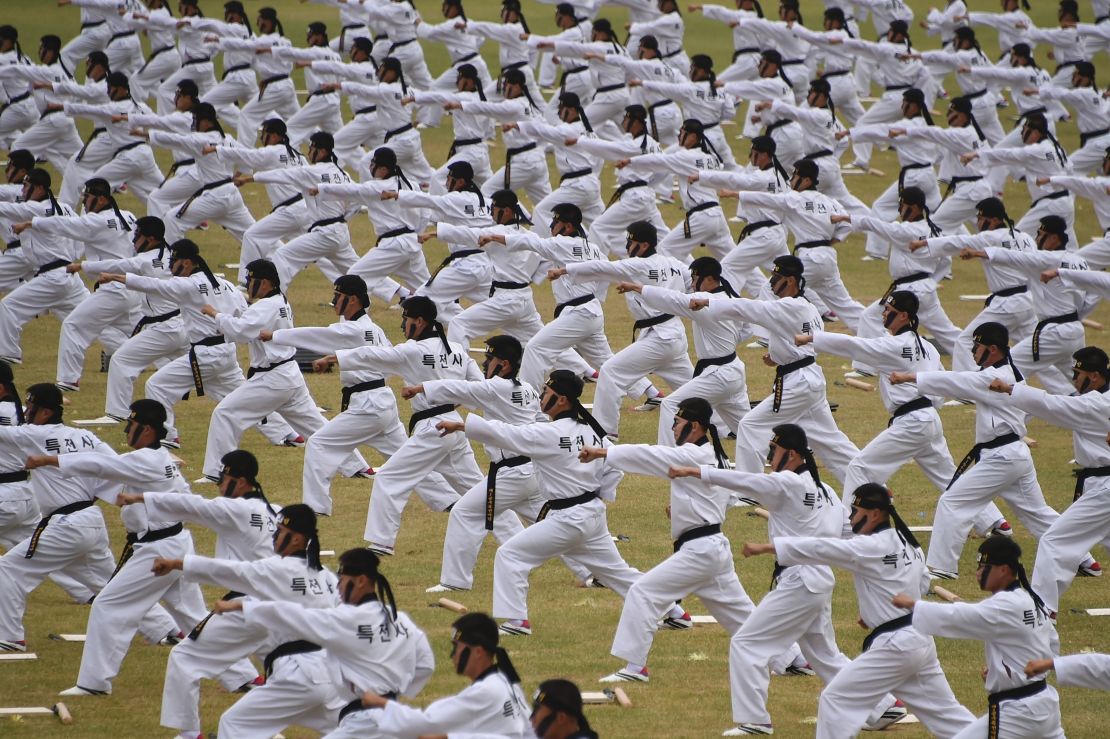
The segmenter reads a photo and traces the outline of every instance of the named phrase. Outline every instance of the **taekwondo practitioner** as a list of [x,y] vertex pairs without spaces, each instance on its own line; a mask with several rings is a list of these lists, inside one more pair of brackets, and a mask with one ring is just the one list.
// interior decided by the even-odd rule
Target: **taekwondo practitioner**
[[[147,12],[144,16],[141,6],[128,10],[121,16],[128,26],[148,37],[151,53],[130,78],[133,95],[137,100],[146,103],[152,95],[156,94],[161,83],[181,68],[182,60],[177,48],[175,33],[175,29],[167,28],[164,22],[173,18],[169,0],[146,0]],[[153,24],[148,19],[152,17],[157,19]]]
[[[370,144],[380,145],[384,132],[377,120],[375,101],[354,92],[347,92],[352,114],[351,120],[334,131],[335,151],[341,165],[354,168],[365,153],[363,146]],[[337,82],[341,80],[351,81],[376,80],[378,75],[377,64],[372,57],[373,43],[369,37],[358,37],[353,39],[350,48],[350,63],[345,63],[319,59],[311,61],[312,71],[334,76]]]
[[[74,83],[72,74],[60,59],[60,38],[54,35],[46,35],[41,38],[39,55],[42,65],[19,64],[0,67],[0,74],[3,78],[22,77],[33,90],[32,98],[42,109],[35,108],[35,120],[15,137],[9,148],[9,159],[12,151],[23,149],[35,152],[36,158],[48,161],[59,173],[64,171],[68,160],[81,148],[82,143],[73,120],[65,115],[57,115],[58,111],[48,106],[52,103],[61,103],[65,99],[54,91],[54,84],[81,86]],[[101,67],[101,77],[107,72]],[[88,82],[95,81],[87,75]]]
[[336,80],[336,76],[314,67],[315,61],[328,61],[337,64],[341,62],[341,55],[330,49],[326,25],[316,20],[308,25],[306,41],[308,48],[296,48],[289,46],[275,46],[270,51],[280,59],[293,61],[295,67],[304,69],[305,83],[308,90],[308,97],[305,103],[287,122],[291,142],[295,147],[307,140],[312,133],[319,131],[334,132],[339,130],[343,124],[340,108],[341,101],[337,91],[324,86]]
[[778,100],[792,104],[796,102],[791,83],[783,71],[783,57],[776,49],[767,49],[761,52],[757,78],[753,80],[743,80],[718,83],[725,93],[736,99],[750,99],[749,112],[743,119],[743,134],[753,137],[759,133],[770,136],[776,141],[779,157],[792,167],[804,154],[804,132],[798,123],[789,118],[783,118],[761,128],[762,118],[754,110],[760,102],[771,102]]
[[245,39],[230,37],[206,37],[218,40],[219,48],[225,51],[231,50],[253,52],[253,57],[248,58],[259,78],[258,91],[239,111],[236,137],[240,143],[247,145],[254,140],[260,123],[275,114],[286,121],[290,120],[300,108],[291,76],[293,64],[272,50],[279,46],[288,47],[292,44],[284,35],[284,30],[275,10],[270,7],[261,8],[256,22],[257,34]]
[[[468,32],[466,26],[467,21],[462,0],[446,0],[440,5],[445,22],[431,23],[425,19],[415,28],[419,39],[441,43],[445,46],[451,63],[433,82],[429,92],[455,91],[458,77],[463,71],[463,67],[469,64],[473,68],[479,85],[483,90],[494,85],[487,65],[479,50],[484,40]],[[439,124],[442,119],[442,112],[428,107],[417,117],[421,123],[433,127]]]
[[[81,188],[99,167],[109,160],[114,149],[108,137],[102,135],[107,130],[103,127],[95,127],[70,155],[62,168],[62,182],[59,192],[60,199],[68,205],[74,206],[81,200]],[[74,81],[65,81],[54,83],[48,88],[65,101],[71,98],[87,103],[106,104],[109,100],[106,83],[109,70],[107,59],[103,52],[97,51],[90,54],[85,64],[86,76],[84,84],[79,84]],[[58,126],[68,129],[71,125],[76,135],[76,125],[67,115],[57,117],[70,122],[68,127],[59,121]]]

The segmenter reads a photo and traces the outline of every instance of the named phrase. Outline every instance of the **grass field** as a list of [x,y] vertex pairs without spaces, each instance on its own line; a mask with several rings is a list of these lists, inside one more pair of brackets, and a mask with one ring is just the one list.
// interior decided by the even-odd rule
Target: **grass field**
[[[592,725],[605,737],[710,737],[731,726],[727,677],[727,635],[716,627],[658,635],[651,657],[652,683],[628,687],[634,708],[598,707],[587,710]],[[529,694],[542,679],[566,676],[591,691],[597,678],[621,665],[608,652],[622,602],[610,591],[577,589],[569,573],[556,562],[534,572],[530,603],[535,635],[506,642]],[[166,650],[135,642],[110,697],[69,699],[76,724],[64,729],[50,719],[27,718],[21,723],[0,719],[0,737],[60,736],[109,737],[170,736],[158,723]],[[417,702],[423,704],[464,687],[446,658],[452,613],[427,607],[433,599],[423,589],[437,582],[445,518],[415,503],[408,508],[395,556],[384,565],[400,603],[428,633],[441,665]],[[57,587],[47,582],[32,595],[25,619],[29,649],[39,653],[38,662],[0,664],[0,705],[51,705],[58,691],[75,683],[81,646],[48,640],[49,632],[84,632],[88,607],[72,605]],[[663,481],[629,476],[609,514],[611,532],[631,537],[619,547],[630,564],[646,570],[672,551],[664,512],[669,488]],[[1068,593],[1058,621],[1065,652],[1110,650],[1110,639],[1095,620],[1069,610],[1108,605],[1110,588],[1106,580],[1078,580]],[[839,426],[861,447],[885,426],[886,416],[876,393],[863,393],[835,382],[847,368],[840,359],[822,358]],[[778,736],[811,737],[820,684],[815,678],[774,678],[769,701]],[[1040,443],[1033,452],[1048,501],[1061,510],[1071,499],[1071,439],[1067,433],[1034,420],[1028,431]],[[359,545],[372,481],[340,479],[334,483],[335,516],[321,521],[323,547],[339,551]],[[77,9],[8,0],[0,4],[0,22],[17,25],[24,50],[32,54],[42,33],[71,37],[79,27]],[[263,463],[262,481],[272,501],[284,504],[300,501],[301,450],[272,447],[253,431],[242,441]],[[942,662],[958,698],[976,714],[986,712],[986,698],[981,682],[982,652],[978,645],[938,639]],[[25,361],[17,370],[18,386],[53,380],[59,323],[48,317],[32,322],[24,335]],[[855,236],[841,247],[841,270],[851,293],[863,303],[879,297],[889,281],[885,262],[861,262],[862,240]],[[296,280],[290,292],[298,325],[323,325],[335,319],[329,308],[330,284],[313,268]],[[911,525],[930,524],[937,493],[911,465],[890,481],[902,514]],[[210,400],[193,399],[177,407],[188,478],[200,476]],[[1065,728],[1071,737],[1105,737],[1097,694],[1070,689],[1061,691]],[[954,281],[942,284],[942,303],[959,326],[976,314],[977,304],[958,300],[959,293],[986,293],[980,266],[957,262]],[[102,416],[105,376],[98,373],[99,345],[92,346],[80,392],[69,395],[68,419]],[[857,654],[862,637],[850,578],[842,574],[835,594],[834,615],[840,647],[850,656]],[[723,69],[732,51],[728,29],[687,13],[687,48],[711,54]],[[303,45],[303,27],[317,18],[338,29],[335,9],[285,0],[271,0],[295,45]],[[942,411],[953,455],[958,460],[972,443],[973,409],[957,408]],[[193,235],[213,265],[238,261],[237,243],[216,227]],[[479,558],[474,591],[456,595],[474,611],[490,608],[493,545]],[[764,523],[736,510],[724,527],[738,553],[742,542],[767,538]],[[615,351],[626,344],[631,332],[624,301],[612,291],[607,305],[608,333]],[[657,414],[624,414],[621,441],[654,442]],[[741,580],[757,600],[770,578],[769,559],[737,560]],[[755,351],[742,349],[753,399],[769,393],[772,374]],[[233,698],[207,683],[203,692],[204,729],[211,732]],[[443,162],[452,137],[445,121],[444,129],[424,131],[425,150],[434,167]],[[338,411],[339,389],[335,375],[307,378],[319,404]],[[961,563],[963,577],[950,588],[970,600],[980,597],[972,577],[975,543],[968,543]],[[868,203],[884,189],[890,178],[851,176],[848,186]],[[535,32],[552,33],[552,7],[527,1],[524,9]],[[395,342],[400,340],[400,315],[377,305],[374,314]],[[470,0],[467,13],[475,19],[497,19],[497,0]],[[1077,228],[1083,241],[1098,231],[1088,202],[1080,201]],[[351,225],[356,250],[362,253],[373,243],[368,221],[360,217]],[[259,218],[270,208],[261,186],[243,190],[249,206]],[[1013,216],[1020,215],[1029,199],[1023,186],[1011,184],[1007,194]],[[428,48],[428,63],[434,75],[447,65],[443,47]],[[1054,24],[1055,8],[1043,3],[1029,13],[1047,27]],[[1012,519],[1031,567],[1035,543],[1021,524]],[[114,510],[105,512],[117,552],[124,535]],[[806,0],[802,9],[812,28],[820,24],[822,5]],[[873,164],[889,174],[897,171],[892,154],[880,151]],[[553,308],[549,289],[537,289],[537,305],[546,317]],[[124,451],[122,430],[103,429],[102,438]],[[939,42],[918,29],[912,34],[919,48],[935,48]],[[901,737],[926,736],[922,728],[907,725],[890,730]],[[1076,143],[1074,124],[1063,124],[1061,137],[1069,149]],[[196,530],[199,552],[211,552],[212,535]],[[417,3],[429,20],[438,20],[438,3]],[[200,3],[208,16],[220,16],[222,3],[210,0]],[[612,7],[600,14],[623,25],[626,12]],[[431,241],[428,262],[440,260],[444,246]],[[986,54],[995,55],[994,33],[983,32]],[[132,195],[124,195],[120,206],[144,213]],[[681,218],[677,208],[668,205],[663,214],[672,225]],[[482,49],[492,69],[496,69],[496,49],[488,45]],[[1106,344],[1105,335],[1089,330],[1087,343]],[[995,10],[998,3],[976,0],[973,10]],[[919,19],[928,11],[924,0],[912,0]],[[747,144],[731,141],[737,156],[746,158]],[[1110,312],[1102,307],[1093,317],[1110,325]],[[285,736],[313,736],[311,732],[291,728]],[[613,177],[607,172],[603,181],[607,197]],[[1051,66],[1042,49],[1038,56],[1042,66]],[[689,602],[692,612],[703,612],[699,603]],[[490,158],[502,160],[500,144]],[[375,465],[381,458],[365,449]],[[1009,128],[1012,108],[1003,114]],[[251,14],[263,3],[250,2]]]

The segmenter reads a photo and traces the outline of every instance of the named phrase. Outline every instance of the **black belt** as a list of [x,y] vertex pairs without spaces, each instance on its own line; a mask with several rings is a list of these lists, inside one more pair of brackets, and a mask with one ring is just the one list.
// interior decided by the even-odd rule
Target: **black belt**
[[128,30],[126,31],[118,32],[111,35],[107,43],[110,44],[115,40],[122,38],[136,35],[136,30]]
[[1001,701],[1023,699],[1043,692],[1047,686],[1047,682],[1043,679],[1032,683],[1003,691],[989,694],[988,699],[989,706],[988,713],[988,727],[987,739],[998,739],[1000,723],[1000,705]]
[[893,412],[887,423],[889,428],[897,418],[919,410],[929,409],[933,407],[932,401],[926,397],[918,397],[913,400],[898,406]]
[[1044,106],[1038,106],[1038,107],[1030,109],[1022,113],[1019,117],[1019,121],[1025,120],[1028,116],[1033,115],[1038,113],[1045,114],[1047,113],[1047,108]]
[[282,208],[303,200],[304,195],[299,193],[273,206],[270,213],[273,213],[280,208]]
[[385,387],[385,379],[378,379],[376,380],[368,381],[349,386],[345,386],[341,388],[341,412],[348,409],[351,397],[355,394],[377,389]]
[[413,229],[406,227],[401,227],[403,228],[394,229],[381,234],[376,239],[375,245],[379,245],[383,240],[407,234],[414,233]]
[[265,677],[269,678],[272,674],[274,662],[280,658],[294,655],[319,651],[322,649],[318,644],[305,640],[295,640],[281,644],[265,656],[263,664]]
[[225,80],[232,73],[244,70],[251,69],[252,64],[241,64],[235,65],[224,70],[222,75],[221,80]]
[[584,493],[580,495],[568,498],[559,498],[546,501],[541,508],[537,517],[537,522],[542,521],[548,514],[552,510],[563,510],[571,508],[575,506],[587,503],[594,499],[599,497],[600,491],[595,490]]
[[387,53],[392,53],[396,49],[407,45],[416,41],[416,37],[405,40],[391,43]]
[[659,140],[659,135],[656,121],[655,112],[656,108],[664,107],[673,104],[674,101],[669,99],[664,99],[652,104],[648,106],[648,113],[652,136],[653,139]]
[[371,105],[359,109],[355,111],[355,115],[359,115],[374,112],[378,109],[376,105]]
[[732,55],[732,62],[736,62],[736,61],[742,54],[751,53],[760,53],[761,49],[758,47],[743,47],[734,51]]
[[1029,288],[1025,285],[1012,287],[993,292],[985,299],[984,304],[985,307],[990,306],[993,301],[996,297],[1007,297],[1019,294],[1026,293]]
[[532,462],[529,456],[519,455],[490,463],[487,474],[485,521],[485,530],[493,532],[496,503],[496,480],[498,471],[504,468],[518,467]]
[[204,193],[232,183],[233,179],[231,177],[207,183],[193,193],[183,204],[178,210],[175,215],[176,218],[182,218],[193,201]]
[[57,269],[68,266],[71,262],[67,259],[58,259],[42,265],[38,267],[34,276],[38,276]]
[[883,623],[873,629],[863,641],[862,651],[866,652],[878,636],[884,633],[895,631],[912,625],[912,612]]
[[497,290],[516,290],[525,289],[530,287],[530,283],[520,282],[504,281],[492,280],[489,297],[493,296]]
[[126,538],[126,542],[117,561],[116,567],[108,580],[114,578],[133,555],[135,543],[148,543],[176,536],[184,531],[183,524],[179,522],[171,526],[161,529],[149,531],[142,536],[128,531]]
[[[337,723],[341,723],[344,718],[351,714],[365,710],[372,710],[362,704],[362,698],[360,697],[353,700],[340,710]],[[380,695],[390,700],[395,700],[398,695],[394,692],[388,692]]]
[[592,294],[589,294],[580,296],[559,304],[555,307],[554,314],[554,318],[558,318],[565,308],[582,305],[586,304],[596,299],[596,296]]
[[970,182],[982,180],[982,176],[974,175],[976,176],[954,176],[950,177],[946,188],[945,197],[946,197],[952,193],[958,185],[964,182]]
[[284,79],[289,79],[289,74],[279,74],[267,78],[261,81],[259,85],[259,91],[257,99],[260,101],[265,91],[270,84],[280,81]]
[[5,245],[5,250],[8,250],[20,248],[22,245],[21,240],[17,239],[9,242]]
[[769,124],[764,127],[764,135],[770,135],[775,131],[795,121],[785,118]]
[[824,71],[821,75],[821,78],[828,79],[826,78],[843,76],[848,74],[852,71],[847,69],[843,70]]
[[510,189],[511,171],[511,162],[514,157],[519,154],[535,149],[538,145],[534,142],[519,147],[507,148],[504,170],[504,179],[503,183],[504,189]]
[[295,356],[264,366],[249,366],[247,373],[248,380],[256,374],[267,373],[281,366],[295,361]]
[[191,343],[189,351],[189,360],[194,384],[198,397],[204,396],[205,392],[203,382],[200,365],[195,350],[197,346],[217,346],[226,343],[225,337],[221,335],[217,335],[203,339],[198,342]]
[[80,511],[95,505],[93,500],[85,500],[78,502],[69,504],[59,507],[42,518],[36,527],[30,539],[27,551],[25,555],[26,560],[32,558],[37,548],[40,537],[47,526],[51,518],[57,515],[66,515]]
[[685,544],[691,541],[721,533],[721,523],[709,524],[690,529],[682,533],[673,543],[673,552],[677,553]]
[[24,481],[29,479],[29,473],[26,469],[14,472],[0,473],[0,484],[4,484]]
[[88,28],[98,27],[106,23],[106,20],[101,20],[99,21],[93,21],[82,23],[80,27],[82,31]]
[[738,358],[734,351],[732,354],[719,357],[703,359],[698,359],[694,367],[693,373],[693,377],[697,377],[708,368],[712,366],[723,366],[729,364]]
[[901,286],[932,277],[931,273],[922,271],[909,274],[893,280],[878,302],[882,305],[891,294]]
[[1067,190],[1059,190],[1040,197],[1033,200],[1030,207],[1034,207],[1043,201],[1058,199],[1066,197],[1071,193]]
[[931,163],[918,163],[914,162],[902,166],[899,172],[898,179],[898,187],[900,193],[904,188],[904,183],[906,174],[909,170],[924,169],[933,167]]
[[454,66],[468,62],[476,58],[480,55],[479,52],[475,51],[452,61],[452,66]]
[[1097,138],[1110,133],[1110,128],[1104,128],[1084,133],[1085,132],[1080,132],[1080,145],[1083,146],[1092,139]]
[[459,148],[478,144],[482,143],[483,139],[479,137],[474,138],[458,139],[454,139],[449,150],[448,157],[449,159],[455,156]]
[[776,560],[772,571],[772,575],[769,588],[769,592],[776,589],[780,579],[788,567],[782,565]]
[[913,86],[909,84],[900,84],[896,85],[888,85],[884,87],[885,91],[897,91],[910,89]]
[[1084,489],[1084,485],[1087,479],[1102,477],[1110,477],[1110,466],[1103,466],[1099,467],[1083,468],[1074,470],[1072,474],[1076,477],[1076,481],[1074,490],[1073,501],[1077,500],[1082,496]]
[[685,238],[691,238],[690,217],[695,213],[707,210],[716,207],[721,207],[718,201],[709,201],[700,203],[687,210],[685,216],[683,223],[683,233]]
[[63,111],[57,109],[51,108],[43,111],[40,116],[40,121],[53,114],[58,113]]
[[638,179],[623,183],[617,187],[607,204],[607,207],[611,206],[621,198],[628,190],[640,187],[645,187],[650,186],[648,182],[642,179]]
[[339,51],[341,52],[345,50],[345,38],[349,30],[366,27],[366,23],[360,22],[358,23],[346,24],[342,26],[339,41]]
[[975,444],[958,465],[952,478],[946,487],[946,490],[952,486],[962,474],[974,464],[978,462],[982,451],[997,448],[1020,441],[1021,437],[1017,434],[1012,432],[995,438],[986,442]]
[[411,435],[416,424],[423,420],[439,416],[454,411],[456,406],[452,404],[445,404],[418,411],[413,413],[409,420],[408,429],[409,434]]
[[1072,61],[1068,61],[1058,64],[1054,74],[1058,73],[1062,70],[1075,66],[1078,62],[1083,60],[1074,60]]
[[75,161],[78,162],[82,161],[85,154],[89,146],[97,137],[106,132],[106,128],[102,127],[98,127],[93,129],[86,141],[75,157]]
[[597,88],[595,92],[595,96],[602,93],[613,91],[624,88],[626,84],[622,83],[617,83]]
[[181,167],[192,165],[196,163],[194,158],[185,158],[187,159],[177,160],[172,163],[165,177],[159,187],[165,184],[169,178],[173,177]]
[[180,309],[175,309],[162,314],[150,316],[145,316],[140,319],[135,326],[131,335],[132,337],[140,333],[145,326],[153,324],[167,321],[175,317],[180,315]]
[[988,90],[985,88],[982,90],[971,93],[967,93],[962,97],[972,100],[980,98],[987,94]]
[[440,264],[424,286],[431,286],[440,272],[452,263],[457,260],[484,253],[482,249],[474,248],[476,249],[464,249],[450,253]]
[[831,246],[833,242],[829,239],[817,239],[819,240],[814,240],[797,243],[796,242],[793,248],[793,253],[795,254],[800,250],[812,248]]
[[339,92],[335,89],[329,89],[320,88],[309,93],[308,98],[333,94]]
[[674,315],[666,313],[643,319],[638,319],[634,322],[633,329],[633,341],[636,341],[638,333],[640,330],[664,323],[674,318]]
[[807,154],[802,157],[803,160],[813,161],[817,159],[833,155],[835,153],[831,150],[826,148],[827,149],[821,149]]
[[[208,615],[196,625],[188,635],[188,638],[194,641],[198,639],[204,628],[211,618],[215,615],[215,611],[210,611]],[[219,600],[233,600],[239,598],[245,597],[245,594],[237,591],[229,591],[222,596]]]
[[2,109],[0,109],[0,113],[4,109],[8,108],[9,106],[17,104],[31,97],[32,93],[33,92],[29,91],[22,94],[9,98],[8,102],[4,104]]
[[201,57],[199,58],[194,58],[186,59],[182,64],[182,66],[186,66],[205,63],[212,61],[210,57]]
[[1065,314],[1051,317],[1040,320],[1037,324],[1032,335],[1031,350],[1033,361],[1039,361],[1040,357],[1040,334],[1047,325],[1077,322],[1080,320],[1076,311]]
[[320,228],[338,223],[345,223],[345,216],[341,215],[340,216],[332,217],[319,220],[314,222],[309,226],[308,231],[310,232],[317,228]]
[[118,157],[122,153],[146,144],[148,143],[143,140],[133,142],[126,145],[117,149],[113,153],[112,158]]
[[400,127],[389,130],[384,134],[384,142],[387,142],[394,136],[412,129],[414,127],[412,123],[408,123]]
[[773,401],[772,410],[777,413],[780,409],[785,376],[796,371],[808,366],[815,364],[816,360],[814,356],[807,356],[793,362],[777,366],[775,372],[775,378],[773,386]]
[[560,77],[559,86],[562,92],[566,92],[566,84],[568,76],[588,71],[589,67],[587,65],[582,67],[568,69],[564,69]]
[[560,184],[568,180],[579,178],[592,174],[592,169],[586,168],[588,169],[581,169],[561,174],[560,179]]
[[768,219],[754,222],[748,222],[741,231],[738,238],[737,243],[742,241],[751,235],[763,229],[779,225],[779,223],[773,220]]

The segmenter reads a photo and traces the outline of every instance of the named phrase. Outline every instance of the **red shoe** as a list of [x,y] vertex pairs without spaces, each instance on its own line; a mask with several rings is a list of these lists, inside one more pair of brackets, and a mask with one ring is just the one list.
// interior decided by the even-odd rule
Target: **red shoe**
[[298,434],[287,437],[282,443],[284,447],[304,447],[306,443],[306,439],[303,435]]

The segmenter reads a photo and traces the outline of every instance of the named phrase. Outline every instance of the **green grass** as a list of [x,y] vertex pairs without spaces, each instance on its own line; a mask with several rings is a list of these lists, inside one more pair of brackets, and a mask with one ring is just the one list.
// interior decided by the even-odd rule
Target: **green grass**
[[[651,655],[652,684],[627,688],[635,708],[593,707],[587,711],[592,724],[604,737],[715,736],[731,725],[727,677],[727,636],[716,627],[659,635]],[[597,678],[621,665],[608,653],[622,601],[609,591],[576,589],[569,573],[556,562],[533,574],[530,603],[536,636],[506,642],[529,693],[543,678],[568,677],[591,691]],[[158,723],[166,650],[135,643],[108,699],[69,699],[76,723],[66,730],[47,718],[26,718],[22,724],[0,720],[0,737],[65,736],[99,737],[170,736]],[[84,632],[88,608],[71,604],[58,588],[47,582],[31,596],[25,620],[29,645],[40,656],[37,662],[0,664],[0,705],[52,705],[58,691],[75,683],[81,646],[47,640],[50,632]],[[445,518],[415,503],[408,508],[395,555],[385,566],[400,603],[429,634],[441,664],[418,704],[458,691],[464,685],[445,658],[452,613],[427,607],[433,599],[422,591],[437,580]],[[629,563],[646,570],[670,554],[665,481],[629,476],[609,514],[611,532],[631,536],[620,548]],[[847,367],[841,359],[824,357],[831,401],[841,404],[835,417],[843,430],[861,447],[885,426],[886,417],[876,393],[866,393],[833,384]],[[1067,595],[1059,626],[1065,651],[1110,650],[1110,639],[1096,627],[1098,622],[1068,609],[1107,605],[1109,588],[1105,580],[1078,580]],[[1071,436],[1035,420],[1028,431],[1040,443],[1033,453],[1048,501],[1061,510],[1071,500]],[[323,547],[340,551],[363,544],[361,534],[372,481],[339,479],[334,485],[335,516],[321,522]],[[777,736],[811,737],[814,729],[803,720],[815,715],[820,683],[814,678],[774,678],[769,699]],[[262,482],[272,500],[282,504],[300,501],[301,450],[271,447],[253,431],[242,440],[263,462]],[[942,662],[958,698],[976,714],[986,710],[980,645],[938,639]],[[18,26],[24,48],[32,52],[40,35],[49,32],[68,38],[78,31],[77,11],[40,3],[4,3],[4,21]],[[58,325],[51,317],[30,323],[25,334],[25,363],[16,371],[19,386],[54,380]],[[862,239],[854,237],[841,248],[841,268],[851,293],[862,302],[877,299],[889,282],[885,263],[861,263]],[[177,407],[187,477],[199,477],[211,400],[195,398]],[[912,465],[890,481],[903,515],[911,525],[930,523],[937,493]],[[331,323],[330,287],[315,269],[295,281],[290,294],[300,326]],[[960,293],[986,293],[980,266],[957,262],[954,281],[942,284],[942,302],[957,325],[969,321],[979,306],[957,300]],[[1066,731],[1073,737],[1101,736],[1097,694],[1070,689],[1061,691]],[[105,376],[98,373],[99,346],[92,346],[80,392],[71,394],[67,419],[102,416]],[[850,578],[843,574],[835,594],[834,617],[841,649],[854,656],[865,633],[856,625],[857,609]],[[726,28],[687,13],[687,49],[709,52],[722,68],[732,49]],[[322,18],[334,32],[338,27],[335,9],[283,0],[272,0],[297,46],[306,22]],[[474,611],[490,608],[493,545],[483,548],[473,592],[457,594]],[[216,227],[192,234],[214,265],[238,260],[237,243]],[[973,410],[959,408],[941,412],[957,460],[972,443]],[[766,525],[740,510],[724,524],[736,552],[744,541],[766,539]],[[615,351],[626,344],[631,323],[621,298],[612,292],[607,306],[608,330]],[[771,562],[760,558],[736,562],[740,578],[754,598],[760,597],[769,579]],[[628,442],[653,442],[658,415],[625,413],[621,437]],[[754,399],[769,393],[772,374],[754,351],[741,349]],[[203,694],[204,729],[211,732],[232,698],[206,683]],[[339,391],[336,375],[307,378],[318,403],[337,410]],[[446,127],[424,132],[425,149],[433,166],[443,162],[452,137]],[[980,597],[972,578],[974,542],[966,546],[960,567],[965,576],[950,588],[966,598]],[[890,178],[848,177],[849,188],[868,202],[879,194]],[[525,9],[536,32],[552,32],[553,7],[528,2]],[[362,254],[373,242],[367,221],[361,217],[351,226],[356,248]],[[1080,202],[1077,229],[1084,240],[1098,230],[1088,203]],[[499,2],[470,0],[467,10],[473,18],[496,19]],[[399,342],[399,314],[375,306],[375,319]],[[260,186],[243,191],[249,205],[259,217],[270,207]],[[1028,201],[1024,186],[1010,184],[1008,201],[1016,217]],[[1044,3],[1031,11],[1035,21],[1052,26],[1055,9]],[[124,537],[116,513],[106,512],[116,552]],[[434,74],[447,65],[442,47],[433,47],[427,57]],[[890,152],[879,152],[873,163],[890,175],[897,170]],[[1014,521],[1029,564],[1035,545],[1023,526]],[[814,27],[822,16],[819,3],[807,0],[802,10]],[[107,429],[103,438],[122,452],[126,447],[120,429]],[[541,314],[550,315],[552,303],[547,287],[536,291]],[[936,48],[937,39],[916,29],[913,35],[920,48]],[[211,552],[211,534],[195,531],[200,552]],[[892,730],[902,737],[926,736],[922,728],[909,726]],[[1065,146],[1075,146],[1074,124],[1061,125]],[[439,20],[437,3],[418,3],[431,21]],[[433,265],[442,257],[443,245],[431,243],[428,262]],[[601,15],[623,24],[625,11],[607,8]],[[678,209],[668,205],[663,214],[672,225],[681,218]],[[120,203],[142,215],[142,206],[127,194]],[[209,15],[218,15],[222,4],[211,0],[201,4]],[[985,52],[994,54],[994,33],[983,32]],[[491,68],[496,69],[496,48],[483,47]],[[746,157],[747,145],[730,139],[738,158]],[[919,19],[928,10],[924,0],[913,0]],[[1104,343],[1103,334],[1089,331],[1089,343]],[[1094,318],[1110,322],[1110,311],[1099,309]],[[996,3],[983,1],[973,9],[995,9]],[[294,728],[286,736],[313,736]],[[606,196],[613,179],[605,173]],[[502,161],[499,145],[491,159]],[[1012,108],[1003,115],[1010,126]]]

